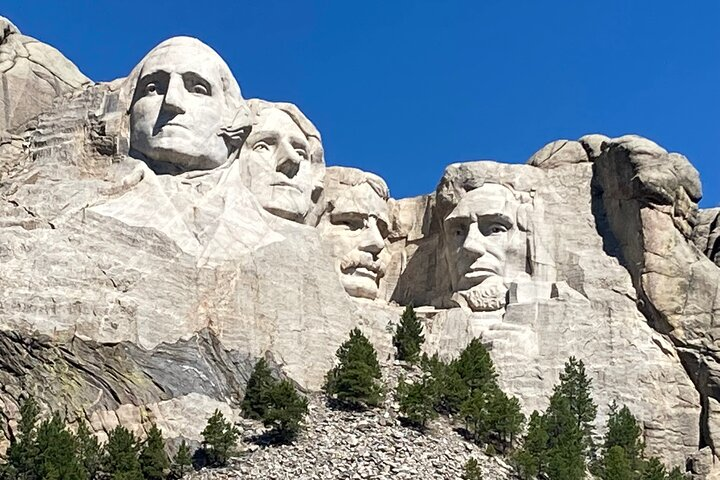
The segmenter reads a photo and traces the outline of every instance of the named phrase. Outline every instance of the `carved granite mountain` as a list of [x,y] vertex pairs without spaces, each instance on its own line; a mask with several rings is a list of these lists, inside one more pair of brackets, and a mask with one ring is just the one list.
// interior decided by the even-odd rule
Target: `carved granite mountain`
[[426,351],[452,357],[475,336],[489,345],[505,390],[519,397],[526,412],[545,407],[563,363],[571,354],[584,360],[592,377],[602,427],[610,401],[627,404],[642,421],[648,450],[674,466],[703,449],[712,467],[720,420],[717,334],[720,232],[717,210],[697,210],[701,193],[699,176],[688,160],[639,137],[608,138],[600,135],[552,142],[522,166],[483,161],[448,165],[434,193],[395,201],[382,178],[354,168],[326,167],[320,133],[294,105],[244,99],[222,58],[198,40],[180,37],[158,45],[125,80],[86,85],[42,108],[22,136],[0,144],[0,408],[13,429],[20,400],[33,393],[47,410],[63,410],[70,421],[87,418],[100,435],[121,423],[141,433],[152,420],[170,437],[197,439],[206,417],[217,407],[236,415],[249,372],[258,357],[267,357],[274,369],[308,390],[318,389],[340,343],[355,325],[367,332],[385,363],[392,359],[390,324],[397,321],[404,305],[414,304],[425,324]]

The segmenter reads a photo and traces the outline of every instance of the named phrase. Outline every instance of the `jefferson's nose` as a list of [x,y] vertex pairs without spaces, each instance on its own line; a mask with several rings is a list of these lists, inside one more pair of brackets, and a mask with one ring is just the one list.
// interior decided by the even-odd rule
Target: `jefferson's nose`
[[164,98],[163,105],[164,110],[177,114],[185,113],[185,90],[184,83],[181,77],[174,74],[170,76],[167,90]]
[[469,227],[467,236],[463,244],[463,249],[479,257],[486,253],[485,241],[485,237],[479,230],[477,223],[472,223]]
[[378,227],[376,218],[370,217],[368,220],[368,227],[364,230],[359,249],[373,254],[375,257],[379,254],[385,246],[384,239]]
[[298,172],[302,158],[288,142],[280,142],[276,151],[277,158],[276,165],[276,171],[280,172],[289,178],[293,178]]

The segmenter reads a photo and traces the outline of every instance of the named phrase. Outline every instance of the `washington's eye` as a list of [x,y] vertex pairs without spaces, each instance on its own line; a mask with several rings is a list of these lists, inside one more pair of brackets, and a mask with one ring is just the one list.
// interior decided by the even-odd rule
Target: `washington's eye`
[[192,88],[192,92],[196,94],[205,95],[209,95],[209,91],[207,87],[201,84],[195,84]]
[[157,92],[157,86],[155,82],[152,82],[147,84],[144,88],[144,92],[146,95],[149,94],[153,94]]

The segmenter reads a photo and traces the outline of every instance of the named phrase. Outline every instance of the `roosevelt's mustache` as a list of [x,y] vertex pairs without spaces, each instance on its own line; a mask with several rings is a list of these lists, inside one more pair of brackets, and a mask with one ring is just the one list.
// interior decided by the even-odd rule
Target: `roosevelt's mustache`
[[376,273],[379,278],[384,276],[386,267],[380,259],[374,259],[372,253],[357,250],[353,250],[346,255],[341,261],[340,268],[344,273],[350,270],[358,268],[365,268]]

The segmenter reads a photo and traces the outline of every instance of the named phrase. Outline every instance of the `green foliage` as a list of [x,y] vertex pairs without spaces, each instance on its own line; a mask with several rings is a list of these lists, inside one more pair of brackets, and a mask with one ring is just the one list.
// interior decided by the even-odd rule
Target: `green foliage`
[[33,397],[30,397],[21,404],[19,409],[20,417],[17,428],[18,433],[16,438],[11,438],[11,442],[7,452],[7,470],[9,477],[18,480],[34,480],[36,477],[36,461],[38,454],[36,442],[36,430],[35,426],[39,412],[39,407]]
[[477,461],[475,458],[471,457],[464,466],[464,471],[462,476],[462,480],[482,480],[483,478],[481,470]]
[[652,457],[645,461],[642,470],[640,477],[639,476],[640,480],[665,480],[667,475],[666,470],[663,464],[656,457]]
[[37,456],[34,461],[36,478],[40,479],[87,480],[87,474],[77,459],[75,440],[74,436],[66,429],[63,421],[57,413],[50,418],[40,423],[36,431],[36,446]]
[[453,414],[458,413],[462,404],[469,395],[469,389],[457,371],[449,365],[440,360],[437,354],[430,357],[424,354],[421,360],[421,366],[425,375],[433,379],[434,394],[435,402],[434,407],[439,413],[448,414]]
[[262,418],[264,426],[272,428],[276,436],[279,440],[284,442],[294,440],[301,427],[301,422],[308,410],[308,401],[298,393],[292,383],[285,379],[270,386],[267,392],[267,405],[265,406]]
[[75,450],[78,460],[87,474],[87,478],[90,480],[96,479],[99,468],[102,455],[102,448],[96,437],[90,431],[86,423],[81,421],[75,434]]
[[464,421],[467,429],[476,443],[481,443],[486,439],[486,435],[488,431],[488,404],[491,393],[484,389],[475,389],[463,403],[460,410],[460,414]]
[[564,372],[560,374],[560,383],[554,388],[554,396],[560,396],[567,399],[569,409],[576,421],[577,427],[581,430],[583,438],[583,448],[586,450],[592,446],[592,440],[593,426],[597,412],[597,405],[592,401],[591,393],[592,381],[586,375],[584,363],[571,356],[565,364]]
[[[603,468],[601,474],[601,478],[604,480],[635,480],[635,473],[632,468],[627,454],[621,446],[616,445],[608,449],[603,459]],[[664,475],[660,478],[664,479]]]
[[667,480],[684,480],[688,478],[679,467],[676,466],[669,472],[667,476]]
[[396,389],[395,396],[396,400],[399,404],[399,408],[400,412],[409,422],[422,429],[426,427],[428,421],[437,418],[438,414],[435,409],[437,389],[432,378],[428,375],[424,374],[422,380],[416,383],[406,383],[404,378],[400,378]]
[[491,390],[487,405],[487,412],[486,425],[491,437],[499,449],[504,452],[514,443],[516,437],[522,430],[523,425],[525,421],[525,417],[522,413],[520,403],[518,399],[514,397],[509,397],[499,388],[495,388]]
[[339,364],[327,373],[323,389],[329,397],[333,398],[342,406],[347,408],[360,409],[377,406],[381,402],[382,388],[380,383],[381,373],[375,349],[359,329],[355,328],[350,333],[350,338],[340,346],[336,353]]
[[269,390],[276,382],[272,375],[265,359],[261,358],[256,363],[247,384],[244,398],[241,405],[242,415],[247,418],[257,420],[262,420],[268,401],[267,394]]
[[396,359],[413,363],[417,362],[419,358],[421,347],[425,340],[422,334],[423,328],[421,323],[418,319],[412,305],[407,305],[401,317],[401,320],[397,328],[393,337],[393,344],[396,349]]
[[644,450],[644,446],[642,440],[642,430],[638,421],[632,414],[630,410],[625,406],[618,410],[618,405],[614,401],[610,406],[609,416],[607,423],[607,431],[604,442],[603,447],[605,451],[609,451],[612,447],[617,446],[621,447],[630,461],[633,468],[638,467],[637,462],[642,456]]
[[569,399],[556,393],[551,399],[544,421],[546,430],[548,434],[548,448],[547,455],[548,461],[546,474],[552,480],[579,480],[585,478],[585,461],[584,432],[578,425],[576,416]]
[[170,478],[176,479],[180,479],[187,473],[191,471],[192,467],[192,457],[190,449],[184,439],[180,445],[177,452],[172,461],[170,473]]
[[208,419],[208,423],[202,432],[203,440],[203,447],[206,455],[207,461],[210,466],[225,466],[238,439],[239,433],[235,427],[230,422],[226,421],[224,416],[220,410],[216,409],[212,416]]
[[492,360],[487,349],[478,338],[474,338],[461,353],[460,356],[451,363],[450,368],[456,372],[468,388],[472,391],[479,389],[483,389],[495,385],[497,376]]
[[103,466],[102,471],[112,480],[143,480],[143,476],[138,458],[139,445],[133,433],[128,430],[124,427],[118,426],[109,433],[102,464]]
[[514,456],[514,460],[517,468],[522,478],[528,480],[535,478],[542,472],[546,471],[548,460],[547,458],[549,439],[543,416],[536,411],[531,414],[527,431],[522,447]]
[[164,480],[169,466],[169,460],[165,452],[165,444],[160,430],[153,424],[143,445],[140,452],[139,459],[141,470],[146,480]]

